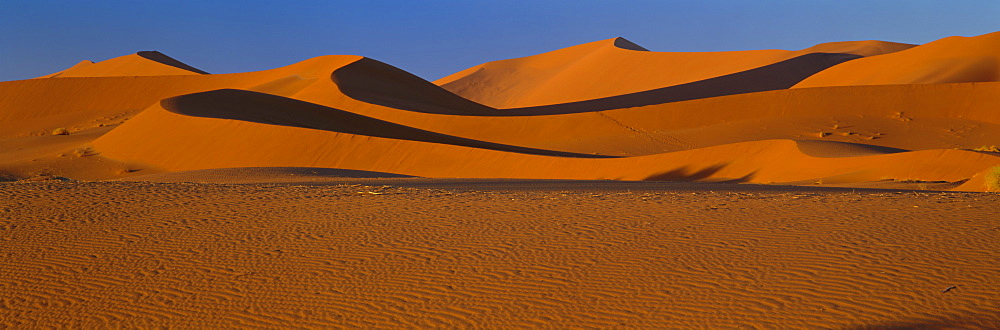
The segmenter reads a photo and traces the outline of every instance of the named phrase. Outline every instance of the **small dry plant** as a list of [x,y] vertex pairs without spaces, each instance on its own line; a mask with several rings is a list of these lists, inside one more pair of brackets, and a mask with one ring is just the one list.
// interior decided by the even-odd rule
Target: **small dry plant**
[[992,192],[1000,192],[1000,166],[994,166],[986,171],[984,177],[984,182],[987,191]]
[[996,146],[997,145],[993,145],[991,146],[983,146],[973,149],[975,151],[996,152],[1000,152],[1000,147]]
[[68,129],[64,128],[57,128],[51,131],[52,136],[53,135],[69,135],[70,133]]

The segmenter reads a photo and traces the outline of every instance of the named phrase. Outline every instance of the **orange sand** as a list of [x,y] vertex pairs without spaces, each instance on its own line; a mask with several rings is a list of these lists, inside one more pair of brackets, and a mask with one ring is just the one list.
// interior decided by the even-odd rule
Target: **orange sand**
[[[391,65],[359,56],[322,56],[272,70],[212,75],[157,52],[142,52],[95,63],[86,60],[68,69],[35,79],[0,82],[0,182],[0,203],[0,273],[0,327],[287,326],[429,327],[476,326],[800,327],[997,325],[996,239],[997,199],[985,193],[899,193],[898,189],[983,192],[1000,189],[1000,77],[1000,32],[971,38],[953,37],[918,46],[878,41],[832,42],[797,51],[767,50],[701,53],[654,53],[619,37],[527,57],[487,63],[430,82]],[[574,180],[594,180],[592,190],[571,189]],[[891,192],[847,193],[843,188],[883,188]],[[362,182],[388,187],[335,186]]]
[[[446,327],[835,328],[870,327],[937,328],[992,328],[998,326],[1000,239],[1000,196],[994,194],[838,192],[801,190],[729,192],[709,184],[632,187],[633,191],[567,188],[563,183],[539,183],[529,191],[483,189],[472,183],[457,189],[362,186],[243,185],[97,182],[0,184],[0,240],[5,246],[0,259],[0,327],[183,327],[292,327],[437,328]],[[406,186],[405,179],[382,183]]]
[[970,38],[962,37],[951,37],[895,53],[858,60],[831,68],[808,78],[793,87],[799,88],[826,86],[905,84],[933,84],[967,82],[1000,82],[1000,31],[989,34]]
[[722,52],[649,52],[622,38],[615,38],[567,48],[547,53],[521,58],[492,62],[473,67],[435,81],[439,85],[457,94],[477,102],[498,108],[516,108],[563,103],[607,97],[638,92],[714,78],[769,65],[812,53],[849,54],[859,56],[872,56],[904,50],[914,45],[875,41],[843,42],[823,44],[797,51],[765,50]]

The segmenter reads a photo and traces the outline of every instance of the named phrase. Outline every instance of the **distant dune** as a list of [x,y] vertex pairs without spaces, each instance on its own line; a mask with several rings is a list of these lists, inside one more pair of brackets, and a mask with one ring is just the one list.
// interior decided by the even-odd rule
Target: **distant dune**
[[990,34],[974,37],[950,37],[895,53],[861,59],[832,67],[810,77],[795,85],[794,88],[830,86],[910,84],[932,84],[974,82],[1000,82],[1000,31]]
[[[725,76],[773,65],[805,55],[827,56],[838,54],[833,61],[815,61],[810,65],[774,78],[778,79],[772,89],[789,87],[810,74],[841,62],[863,56],[873,56],[907,49],[914,45],[875,41],[841,42],[822,44],[798,51],[766,50],[719,52],[649,52],[622,38],[615,38],[567,48],[533,56],[485,63],[439,79],[435,83],[457,94],[474,101],[497,108],[519,108],[575,102],[611,97],[691,83]],[[732,90],[761,91],[748,89],[752,85],[767,84],[767,77],[753,77],[727,84],[722,88]],[[796,72],[805,72],[806,76],[797,76]]]
[[[903,64],[961,55],[990,56],[996,34],[970,38],[949,38],[921,46],[876,41],[834,42],[798,51],[770,50],[699,53],[655,53],[619,37],[532,56],[483,64],[431,83],[389,64],[358,56],[323,56],[276,69],[256,72],[210,75],[158,52],[143,52],[96,63],[84,62],[51,77],[0,83],[0,120],[10,129],[0,132],[6,155],[0,165],[5,176],[19,178],[48,174],[90,179],[108,179],[141,174],[234,167],[313,167],[443,178],[499,178],[732,181],[753,183],[869,185],[873,182],[946,182],[947,189],[984,190],[963,183],[1000,162],[996,154],[968,150],[1000,143],[1000,124],[993,111],[1000,98],[1000,82],[896,83],[891,86],[838,86],[788,89],[839,72],[878,75],[869,65],[898,72],[908,67],[876,63],[897,58]],[[966,69],[990,75],[989,68],[972,63]]]
[[183,63],[157,51],[142,51],[135,54],[115,58],[95,63],[87,60],[81,62],[65,70],[38,78],[94,77],[125,76],[148,76],[204,74],[208,73]]

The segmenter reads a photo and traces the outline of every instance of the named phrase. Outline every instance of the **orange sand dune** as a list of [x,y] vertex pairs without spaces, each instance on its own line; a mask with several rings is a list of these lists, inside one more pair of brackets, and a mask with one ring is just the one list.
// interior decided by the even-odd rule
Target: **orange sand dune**
[[[405,125],[456,136],[491,142],[570,152],[625,156],[644,155],[752,140],[779,139],[809,139],[870,144],[904,149],[972,148],[1000,140],[1000,131],[991,105],[1000,101],[1000,84],[979,84],[837,87],[819,90],[784,90],[720,97],[631,108],[542,116],[533,114],[560,111],[564,104],[527,109],[499,111],[458,98],[394,67],[374,60],[362,59],[332,70],[333,82],[321,79],[297,92],[291,97]],[[409,91],[426,91],[420,95]],[[374,81],[370,76],[383,77]]]
[[[898,190],[1000,191],[1000,92],[993,35],[947,39],[919,47],[877,41],[830,43],[799,51],[770,50],[704,53],[655,53],[619,38],[518,59],[487,63],[432,83],[387,64],[358,56],[325,56],[266,71],[210,75],[158,53],[144,52],[97,63],[84,62],[47,78],[0,82],[0,298],[0,328],[290,327],[423,328],[525,327],[618,328],[859,328],[997,327],[998,195],[985,193],[923,192]],[[845,80],[850,85],[787,89],[813,74]],[[868,75],[888,78],[874,85],[852,79]]]
[[[954,166],[947,175],[927,169],[911,172],[888,169],[890,164],[857,159],[906,159],[944,148],[972,148],[1000,141],[1000,127],[990,105],[997,103],[999,83],[835,87],[757,92],[636,107],[622,95],[601,99],[600,112],[572,103],[513,110],[499,110],[467,100],[440,87],[387,64],[357,56],[326,56],[271,70],[236,74],[38,79],[0,83],[0,106],[13,110],[0,113],[0,121],[17,128],[3,132],[13,150],[0,166],[22,174],[32,163],[55,164],[54,155],[84,149],[111,162],[124,162],[150,169],[170,171],[230,167],[279,166],[314,166],[435,177],[475,177],[612,179],[700,179],[806,183],[812,180],[847,183],[881,179],[963,181],[993,164],[993,155],[970,153],[976,160],[963,165],[937,157],[913,162]],[[817,50],[869,56],[906,47],[878,42],[829,43],[798,52],[772,50],[729,53],[684,53],[687,57],[726,58],[737,53],[755,58],[786,59],[778,63],[662,90],[693,87],[710,91],[739,83],[704,84],[713,80],[746,77],[747,73],[808,58]],[[542,54],[538,58],[570,57],[581,49],[610,54],[681,55],[645,52],[621,39]],[[704,158],[700,154],[716,154],[708,147],[733,148],[746,142],[766,150],[794,150],[782,155],[783,166],[754,162],[734,166],[753,158],[744,151]],[[797,176],[765,175],[771,167],[786,170],[799,159],[822,159]],[[77,148],[61,137],[37,137],[56,127],[71,128]],[[247,145],[284,149],[280,158],[244,149]],[[802,149],[769,140],[822,141],[843,143],[802,143]],[[105,132],[148,107],[147,112],[90,144]],[[602,156],[646,156],[613,160],[586,159]],[[262,143],[236,142],[240,137],[254,139],[274,137]],[[193,129],[163,131],[166,122]],[[451,165],[432,168],[430,160],[447,160]],[[955,150],[945,154],[964,159],[965,151]],[[670,160],[647,166],[648,159]],[[853,165],[854,171],[875,174],[847,175]],[[284,153],[311,150],[298,157]],[[406,150],[394,153],[371,150]],[[87,174],[94,179],[108,174]]]
[[949,37],[895,53],[862,59],[837,65],[812,76],[795,85],[794,88],[829,86],[907,84],[925,84],[971,82],[993,82],[1000,81],[1000,31],[975,37]]
[[[58,79],[9,82],[14,88],[41,84],[32,92],[45,93],[57,81],[64,81],[63,88],[84,88],[78,95],[89,102],[71,99],[13,98],[21,101],[40,102],[55,113],[23,112],[21,122],[51,123],[56,116],[95,115],[94,108],[115,109],[151,102],[158,97],[230,86],[290,96],[393,123],[448,136],[451,145],[526,153],[583,157],[587,154],[618,156],[648,155],[756,140],[781,139],[839,141],[913,150],[976,146],[997,137],[996,122],[988,105],[996,101],[998,84],[883,86],[776,91],[679,102],[643,107],[547,116],[510,116],[512,111],[501,112],[466,101],[392,66],[359,57],[324,57],[273,70],[241,74],[181,77],[148,77],[145,84],[126,84],[119,78],[82,78],[89,84],[72,84],[72,79]],[[228,165],[182,164],[163,166],[159,160],[140,157],[117,157],[121,160],[174,170],[238,166],[320,166],[315,163],[265,161],[264,165],[243,161]],[[559,178],[629,178],[634,180],[653,178],[656,171],[667,171],[659,167],[636,175],[593,172],[583,176],[560,174]],[[360,162],[347,169],[372,170],[401,174],[454,177],[468,175],[463,172],[400,172],[393,169],[370,169]],[[295,127],[314,127],[321,122],[314,115],[286,115],[286,120],[308,124]],[[759,178],[752,182],[801,182],[830,176],[823,173],[786,180]],[[106,90],[129,88],[128,97],[109,100],[96,97]],[[921,174],[886,174],[865,180],[923,178]],[[84,105],[80,111],[61,113],[74,105]],[[984,169],[978,162],[966,172],[974,173]],[[812,150],[811,154],[820,155],[840,152]],[[490,177],[492,169],[471,176]],[[526,177],[517,173],[499,175],[503,177]],[[96,151],[114,159],[114,152]],[[359,132],[367,136],[382,136],[386,134]],[[255,113],[280,112],[268,108]],[[743,178],[747,173],[723,178]],[[257,102],[225,102],[231,105]],[[239,113],[242,109],[234,108],[227,113]],[[156,89],[158,96],[144,93]],[[317,109],[316,105],[295,105]],[[945,181],[964,180],[958,176]],[[904,107],[908,112],[892,111]],[[289,146],[301,144],[287,140]],[[384,162],[375,157],[371,162]]]
[[[394,103],[399,109],[368,103],[379,102],[377,97],[359,96],[340,86],[359,76],[354,66],[373,66],[363,71],[375,71],[376,61],[357,61],[333,72],[338,85],[326,87],[318,83],[295,95],[296,98],[432,131],[486,141],[561,151],[622,156],[644,155],[746,141],[772,139],[805,139],[859,143],[905,149],[972,148],[1000,141],[1000,123],[995,119],[993,103],[1000,102],[1000,83],[839,87],[811,90],[782,90],[720,97],[630,108],[552,115],[531,115],[561,108],[565,105],[544,106],[530,109],[494,111],[473,109],[492,116],[441,116],[421,112],[458,113],[418,105],[421,101],[413,99],[408,103]],[[398,81],[392,89],[423,88],[417,80]],[[328,92],[336,88],[342,93]]]
[[[318,100],[327,99],[337,91],[351,98],[388,107],[420,112],[461,115],[494,115],[499,114],[495,109],[470,101],[396,67],[368,58],[363,58],[331,71],[331,78],[335,86],[318,84],[314,87],[319,93],[324,94],[322,98],[310,98],[307,91],[296,97],[305,100]],[[327,104],[333,106],[339,105],[338,99]]]
[[[162,99],[185,94],[225,88],[235,88],[287,95],[291,95],[320,79],[330,85],[330,71],[361,58],[356,56],[325,56],[307,60],[286,67],[257,72],[217,75],[119,76],[58,78],[0,82],[0,170],[0,177],[28,177],[42,175],[60,175],[83,179],[99,179],[127,175],[137,168],[148,168],[125,162],[104,159],[90,149],[88,143]],[[56,130],[63,130],[70,135],[57,136],[49,135]]]
[[468,99],[497,108],[515,108],[574,102],[634,93],[724,76],[774,64],[808,54],[842,54],[816,64],[802,76],[789,77],[777,85],[789,87],[808,75],[834,64],[861,56],[872,56],[906,49],[913,45],[874,41],[844,42],[824,44],[797,51],[765,50],[722,52],[649,52],[622,38],[616,38],[571,47],[533,56],[485,63],[456,73],[438,80],[435,83]]
[[198,69],[177,60],[157,51],[142,51],[135,54],[123,56],[95,63],[85,60],[65,70],[38,78],[93,77],[124,76],[150,76],[207,74],[207,72]]
[[393,139],[456,145],[476,148],[517,152],[522,153],[573,157],[602,158],[597,156],[549,151],[479,141],[422,130],[315,104],[256,92],[227,89],[179,96],[161,101],[161,106],[168,111],[187,116],[236,120],[291,127],[303,128]]
[[[763,183],[850,182],[895,179],[956,182],[968,179],[986,168],[1000,164],[1000,156],[961,150],[929,150],[834,158],[808,156],[794,141],[776,140],[738,143],[642,157],[599,159],[547,156],[471,147],[447,140],[406,139],[382,137],[385,125],[369,120],[355,120],[350,125],[313,129],[255,116],[271,106],[289,111],[323,113],[319,110],[291,109],[317,106],[304,103],[281,101],[281,97],[253,93],[246,95],[217,91],[200,94],[197,101],[184,101],[188,96],[165,103],[169,110],[157,105],[93,142],[93,147],[105,157],[147,164],[168,171],[180,171],[214,168],[263,166],[319,167],[369,171],[428,177],[654,180],[732,180]],[[228,111],[226,116],[217,115],[225,110],[201,109],[235,104],[241,104],[243,111]],[[305,122],[318,121],[302,117]]]
[[[129,117],[164,98],[216,89],[235,88],[290,95],[307,85],[321,78],[329,82],[329,73],[334,69],[362,58],[357,56],[323,56],[280,68],[257,72],[214,75],[199,75],[195,74],[160,76],[137,76],[123,77],[112,75],[96,77],[80,77],[53,79],[36,79],[0,82],[0,110],[0,124],[12,128],[0,131],[0,138],[32,134],[36,135],[46,133],[52,129],[62,127],[78,130],[109,123],[116,117]],[[122,57],[139,61],[152,62],[136,55]]]
[[42,78],[51,78],[56,77],[60,75],[65,72],[70,71],[82,70],[82,68],[89,66],[94,64],[94,62],[87,60],[82,60],[76,64],[71,67],[67,69],[46,75],[38,77],[35,79]]

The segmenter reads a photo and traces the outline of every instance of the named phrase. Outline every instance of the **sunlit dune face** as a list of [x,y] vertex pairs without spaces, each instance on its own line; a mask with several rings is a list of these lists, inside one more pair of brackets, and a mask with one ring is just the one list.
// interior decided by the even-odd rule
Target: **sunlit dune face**
[[798,51],[656,52],[619,37],[526,57],[484,63],[431,82],[384,62],[359,56],[322,56],[270,70],[213,75],[158,52],[146,51],[98,62],[83,61],[63,71],[27,80],[0,83],[0,327],[363,328],[738,328],[994,328],[998,323],[999,292],[1000,168],[1000,33],[913,45],[870,40],[825,43]]

